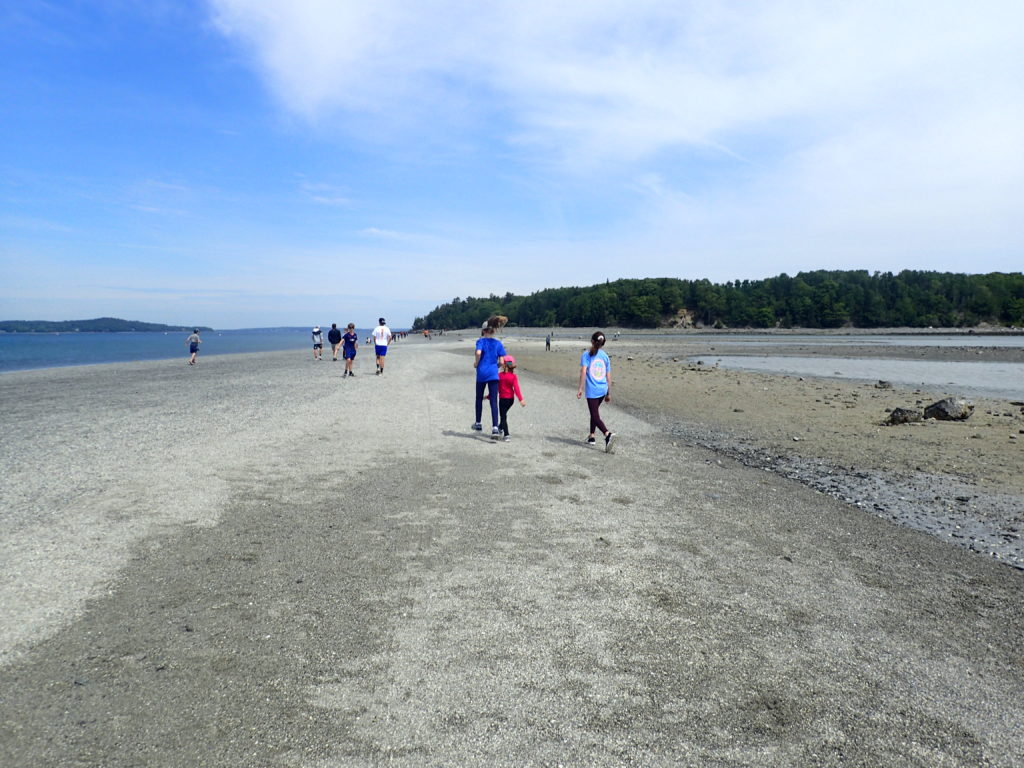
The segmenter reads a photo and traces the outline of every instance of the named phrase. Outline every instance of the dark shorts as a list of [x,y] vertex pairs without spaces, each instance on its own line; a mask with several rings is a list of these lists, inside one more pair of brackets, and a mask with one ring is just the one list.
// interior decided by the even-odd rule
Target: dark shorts
[[388,348],[387,345],[375,345],[376,355],[381,357],[386,356]]
[[343,352],[343,359],[354,359],[356,355],[356,349],[345,349]]
[[189,348],[189,352],[191,353],[195,353],[197,352],[199,348],[199,344],[195,342],[191,342]]
[[321,343],[314,343],[313,345],[313,349],[321,349],[323,348],[323,344]]

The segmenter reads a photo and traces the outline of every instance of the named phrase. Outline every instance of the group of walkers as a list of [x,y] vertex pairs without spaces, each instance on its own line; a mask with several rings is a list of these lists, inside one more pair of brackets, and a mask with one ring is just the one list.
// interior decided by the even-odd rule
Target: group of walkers
[[[508,414],[517,397],[522,407],[526,406],[515,370],[516,364],[515,358],[507,353],[501,341],[495,338],[495,333],[508,322],[506,316],[494,315],[482,324],[480,337],[476,343],[474,365],[476,372],[475,420],[471,429],[482,432],[483,399],[489,400],[492,427],[491,438],[509,441]],[[611,400],[611,363],[603,349],[606,339],[603,332],[597,331],[592,335],[590,348],[581,353],[577,399],[586,398],[590,416],[589,433],[586,443],[595,446],[597,430],[603,434],[605,452],[614,453],[617,434],[607,428],[600,415],[600,405]]]
[[[333,361],[338,362],[340,350],[345,365],[342,377],[354,377],[353,364],[359,347],[355,324],[350,322],[343,333],[334,322],[327,334],[327,339],[331,346]],[[383,374],[385,360],[389,346],[395,336],[387,326],[385,319],[380,317],[378,326],[373,330],[371,338],[374,344],[376,357],[376,375]],[[315,361],[323,361],[324,335],[319,325],[312,327],[312,354]],[[197,355],[201,342],[199,329],[194,329],[193,333],[187,337],[186,342],[189,346],[188,365],[195,365]]]
[[[331,328],[328,332],[327,339],[332,351],[332,361],[337,362],[340,350],[345,366],[342,377],[355,376],[352,368],[358,347],[358,337],[355,331],[355,324],[350,322],[347,326],[344,333],[338,328],[336,323],[332,323]],[[323,334],[319,326],[314,326],[312,330],[313,352],[313,359],[319,361],[323,359]]]
[[[516,359],[507,353],[501,341],[494,334],[508,322],[507,316],[493,315],[483,323],[480,337],[476,343],[474,366],[476,373],[475,419],[471,429],[482,432],[483,399],[488,399],[491,416],[491,438],[511,441],[507,415],[517,399],[522,407],[526,406],[515,370]],[[602,432],[606,452],[614,453],[616,435],[608,429],[600,415],[600,404],[611,401],[611,362],[603,349],[606,339],[603,332],[597,331],[592,335],[590,348],[581,353],[577,400],[586,397],[590,418],[589,433],[586,443],[596,445],[596,431]],[[327,335],[332,351],[332,360],[337,362],[340,349],[345,365],[342,377],[354,377],[353,365],[359,346],[354,323],[348,323],[344,333],[333,322]],[[377,375],[383,375],[386,355],[394,336],[382,316],[371,336],[375,350]],[[323,359],[323,334],[319,325],[312,328],[313,358],[318,361]],[[195,365],[197,352],[201,343],[198,328],[186,340],[190,352],[189,365]],[[550,349],[550,334],[545,341],[546,350]]]
[[[342,377],[354,377],[353,364],[359,347],[355,324],[349,322],[344,333],[333,323],[326,337],[332,348],[332,360],[337,362],[340,349],[345,366]],[[388,348],[394,337],[384,318],[380,317],[378,326],[373,330],[371,337],[375,347],[376,363],[376,375],[382,375]],[[319,325],[312,328],[313,358],[318,361],[323,359],[323,335]]]

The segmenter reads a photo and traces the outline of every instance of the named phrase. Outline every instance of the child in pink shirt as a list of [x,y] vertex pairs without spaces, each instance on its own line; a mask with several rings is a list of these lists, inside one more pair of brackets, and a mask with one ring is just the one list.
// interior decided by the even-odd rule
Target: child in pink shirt
[[513,405],[517,396],[521,406],[526,407],[520,388],[517,375],[515,373],[516,362],[513,356],[505,355],[503,363],[500,368],[498,386],[500,421],[498,426],[504,436],[503,441],[510,441],[507,419],[507,414]]

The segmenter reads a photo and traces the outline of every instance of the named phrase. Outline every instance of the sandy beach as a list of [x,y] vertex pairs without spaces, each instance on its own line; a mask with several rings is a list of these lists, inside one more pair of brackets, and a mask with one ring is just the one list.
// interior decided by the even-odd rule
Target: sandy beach
[[[540,339],[506,333],[502,339],[520,361],[526,406],[511,413],[512,442],[496,442],[472,432],[472,334],[405,340],[391,348],[386,375],[372,376],[372,359],[363,349],[353,379],[342,380],[339,365],[290,352],[205,357],[195,369],[178,360],[20,372],[1,376],[0,527],[0,764],[16,766],[615,766],[1014,766],[1024,763],[1024,583],[1010,529],[1021,514],[1021,415],[1006,403],[980,403],[968,422],[882,428],[886,410],[933,394],[730,372],[686,364],[677,345],[644,340],[610,346],[617,386],[605,419],[623,438],[614,455],[585,447],[586,409],[574,398],[580,340],[559,338],[549,354]],[[975,536],[973,546],[945,533],[939,509]]]

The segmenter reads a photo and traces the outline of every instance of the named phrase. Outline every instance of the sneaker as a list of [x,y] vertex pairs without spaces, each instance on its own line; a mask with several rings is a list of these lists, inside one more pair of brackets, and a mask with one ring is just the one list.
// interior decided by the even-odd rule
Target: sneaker
[[596,441],[594,436],[589,436],[585,442],[589,445],[593,445],[597,442]]
[[605,453],[614,453],[614,448],[617,437],[616,433],[610,432],[605,435]]
[[503,438],[503,441],[506,442],[510,442],[511,439],[509,435],[505,435]]
[[482,429],[482,425],[478,422],[473,424],[471,428],[476,431],[481,431]]
[[501,430],[497,426],[493,426],[491,432],[491,437],[494,439],[498,439],[502,434]]

